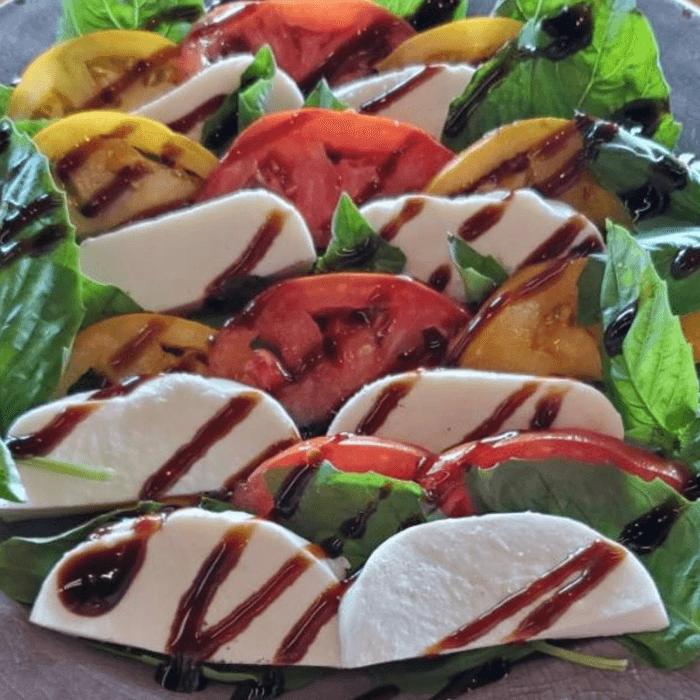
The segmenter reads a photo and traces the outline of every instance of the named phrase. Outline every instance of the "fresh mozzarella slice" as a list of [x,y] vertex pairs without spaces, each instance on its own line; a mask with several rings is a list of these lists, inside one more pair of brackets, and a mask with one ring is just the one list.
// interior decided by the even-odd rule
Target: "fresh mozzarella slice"
[[281,277],[302,273],[309,269],[316,258],[313,242],[304,219],[293,206],[278,196],[265,190],[245,190],[156,218],[143,221],[96,238],[85,240],[80,247],[80,258],[83,272],[97,280],[119,286],[146,310],[168,310],[196,307],[208,299],[225,295],[235,281],[251,275]]
[[[665,610],[652,579],[638,560],[626,549],[579,522],[556,516],[525,513],[517,514],[497,514],[433,522],[409,528],[384,542],[369,558],[357,580],[341,601],[339,615],[342,663],[346,667],[355,667],[459,650],[477,648],[534,638],[577,638],[659,630],[669,625]],[[547,599],[561,615],[523,632],[521,626],[536,609],[534,616],[544,620],[539,606]],[[573,593],[579,585],[580,597],[556,596],[568,582]],[[545,589],[538,595],[529,595],[536,581]],[[490,621],[478,633],[475,627]],[[461,637],[448,638],[461,630]]]
[[[272,664],[283,646],[286,638],[318,598],[339,585],[339,579],[326,559],[318,557],[315,546],[280,526],[239,512],[212,513],[197,509],[183,509],[166,516],[148,516],[120,523],[115,529],[100,533],[66,554],[45,579],[30,616],[33,623],[79,636],[126,645],[175,656],[188,656],[194,664],[203,661],[215,663]],[[310,640],[304,637],[295,649],[301,665],[339,666],[339,640],[336,615],[332,615]]]
[[[254,56],[250,54],[238,54],[207,67],[176,88],[156,100],[138,108],[135,113],[167,124],[175,131],[185,134],[197,142],[200,138],[203,122],[218,110],[227,95],[240,87],[241,76],[253,60]],[[278,68],[272,80],[270,91],[262,104],[266,113],[302,108],[304,98],[296,84],[285,72]]]
[[[300,437],[290,417],[276,401],[264,393],[233,381],[182,374],[168,374],[134,384],[129,393],[104,400],[83,394],[38,407],[21,416],[10,428],[8,443],[18,458],[19,470],[28,495],[27,504],[3,504],[2,516],[27,517],[39,511],[66,512],[131,501],[137,498],[151,499],[220,489],[276,446],[287,445]],[[51,471],[31,465],[31,455],[36,453],[51,460],[114,470],[110,479],[101,481]],[[56,444],[46,452],[34,448],[38,440],[57,438]]]
[[379,234],[401,249],[407,256],[406,274],[441,289],[453,299],[464,301],[463,283],[451,263],[448,245],[448,235],[463,239],[479,253],[497,259],[508,273],[525,264],[567,255],[580,246],[587,252],[604,249],[603,239],[596,227],[566,204],[552,200],[546,200],[532,190],[523,189],[508,193],[501,191],[450,198],[425,195],[407,195],[396,198],[376,200],[361,208],[361,213]]
[[414,124],[439,140],[446,120],[450,103],[463,92],[475,71],[469,64],[434,64],[430,65],[414,65],[368,77],[341,86],[335,89],[336,96],[361,113],[379,115]]
[[335,417],[328,430],[328,434],[346,433],[369,434],[413,444],[434,452],[440,452],[458,444],[511,430],[562,428],[584,428],[623,439],[624,431],[620,415],[608,399],[600,392],[587,384],[564,378],[547,378],[464,369],[423,370],[385,377],[366,386],[346,402]]

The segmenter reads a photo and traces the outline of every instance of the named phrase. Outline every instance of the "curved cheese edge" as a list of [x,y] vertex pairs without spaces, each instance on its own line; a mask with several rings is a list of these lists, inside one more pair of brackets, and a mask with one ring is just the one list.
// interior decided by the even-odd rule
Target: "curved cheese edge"
[[467,64],[435,64],[431,65],[413,65],[395,70],[385,72],[345,84],[334,89],[336,96],[361,113],[370,113],[413,124],[427,132],[435,139],[440,139],[451,101],[461,94],[477,69]]
[[[172,127],[206,105],[211,100],[218,97],[224,97],[240,87],[240,80],[242,75],[254,59],[253,54],[238,54],[206,67],[185,82],[157,99],[137,108],[134,113],[162,122]],[[281,69],[277,68],[271,82],[270,92],[262,103],[266,113],[298,109],[303,106],[304,98],[296,83]],[[213,109],[207,114],[205,110],[194,119],[189,129],[181,132],[196,141],[200,139],[203,124],[217,109]]]
[[[257,593],[293,558],[301,558],[303,571],[294,579],[286,578],[288,585],[265,606],[253,606],[257,613],[236,637],[222,643],[206,661],[213,663],[270,664],[286,636],[302,615],[325,590],[337,584],[340,580],[326,559],[317,558],[307,541],[278,525],[238,512],[213,513],[193,508],[176,511],[166,517],[145,544],[145,557],[123,597],[113,609],[92,617],[76,614],[63,603],[59,594],[62,567],[79,557],[133,540],[138,519],[123,521],[112,530],[80,545],[63,556],[45,579],[29,617],[33,623],[69,634],[169,654],[168,644],[178,607],[211,553],[222,547],[231,533],[248,539],[238,561],[222,581],[206,608],[204,630],[221,621]],[[337,617],[333,617],[318,633],[301,660],[301,665],[340,666]]]
[[190,469],[165,492],[167,496],[190,494],[219,489],[239,472],[258,460],[273,446],[300,439],[296,426],[279,403],[263,392],[230,380],[176,373],[159,376],[144,382],[127,395],[103,400],[90,400],[89,394],[66,398],[34,409],[21,416],[10,428],[9,436],[31,435],[45,426],[68,407],[92,405],[96,408],[73,427],[45,457],[87,466],[113,469],[113,474],[108,481],[96,481],[57,473],[17,463],[28,497],[24,504],[3,503],[0,509],[4,517],[14,518],[77,511],[135,500],[148,478],[162,467],[179,449],[195,441],[197,432],[232,402],[240,399],[253,402],[252,408],[240,422],[225,424],[221,433],[203,453],[198,455]]
[[93,279],[120,287],[146,310],[159,311],[200,306],[208,296],[216,296],[216,289],[209,288],[220,286],[225,293],[227,284],[250,275],[283,277],[308,272],[316,258],[314,244],[305,221],[296,208],[275,194],[264,190],[248,190],[234,193],[152,219],[146,220],[82,242],[79,249],[82,270]]
[[494,257],[510,275],[536,251],[551,244],[551,257],[563,257],[578,245],[585,244],[604,250],[602,235],[591,222],[564,203],[546,199],[528,188],[509,192],[499,191],[448,198],[428,195],[407,195],[373,201],[362,207],[360,212],[380,236],[388,228],[394,235],[389,240],[408,256],[404,273],[427,284],[442,267],[450,271],[444,292],[458,302],[465,301],[464,287],[459,275],[452,265],[448,244],[448,236],[464,237],[469,245],[481,255]]
[[548,378],[465,369],[423,370],[385,377],[366,386],[346,402],[337,413],[328,429],[327,434],[359,432],[410,443],[434,452],[442,452],[463,442],[474,431],[489,422],[507,405],[514,410],[492,423],[492,435],[511,430],[530,430],[533,420],[552,420],[545,428],[574,428],[591,430],[622,439],[624,432],[621,416],[604,394],[587,384],[566,378]]
[[[345,668],[418,657],[436,649],[444,639],[500,604],[598,540],[619,553],[622,558],[587,595],[577,600],[549,628],[533,637],[538,639],[594,637],[663,629],[669,624],[665,609],[653,582],[641,563],[627,550],[579,522],[556,516],[525,513],[488,515],[427,523],[404,531],[386,541],[371,555],[353,587],[344,595],[339,612],[342,661]],[[520,622],[544,599],[538,600],[467,644],[449,651],[478,648],[507,643]]]

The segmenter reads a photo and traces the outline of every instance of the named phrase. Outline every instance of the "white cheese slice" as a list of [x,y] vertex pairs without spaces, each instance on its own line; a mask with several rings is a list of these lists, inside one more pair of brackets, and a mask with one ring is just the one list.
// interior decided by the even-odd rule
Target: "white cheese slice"
[[[591,222],[564,203],[545,199],[532,190],[524,189],[508,193],[501,191],[450,198],[425,195],[405,195],[400,197],[374,200],[359,210],[378,234],[382,235],[384,227],[389,227],[395,234],[390,241],[407,255],[407,264],[404,273],[427,284],[440,269],[451,270],[445,293],[456,301],[464,301],[464,287],[457,270],[452,267],[448,244],[448,236],[459,237],[462,226],[488,208],[501,211],[500,218],[480,223],[483,228],[478,236],[467,243],[482,255],[495,257],[509,274],[522,265],[533,252],[548,241],[571,222],[575,232],[574,238],[554,257],[560,257],[585,241],[594,241],[602,251],[604,244],[600,233]],[[394,223],[400,221],[397,231]]]
[[[10,427],[9,437],[35,434],[69,407],[92,405],[96,408],[74,426],[46,456],[50,459],[113,470],[110,480],[98,481],[54,472],[19,462],[19,471],[29,499],[25,504],[3,503],[0,511],[4,517],[28,517],[38,514],[77,511],[135,500],[147,479],[162,467],[182,448],[193,445],[194,460],[188,471],[164,492],[168,496],[191,494],[222,488],[226,481],[258,459],[274,445],[299,439],[299,434],[291,418],[277,401],[263,392],[233,381],[178,373],[164,375],[145,381],[128,395],[95,401],[82,394],[36,408],[23,415]],[[251,406],[250,412],[239,422],[223,420],[221,432],[212,439],[207,449],[202,449],[196,435],[225,409],[238,400]]]
[[79,248],[82,270],[93,279],[120,287],[146,310],[159,311],[195,307],[203,303],[213,282],[238,267],[238,278],[246,275],[283,277],[307,272],[316,259],[315,248],[306,223],[295,207],[273,193],[263,190],[247,190],[228,195],[152,219],[145,220],[103,235],[84,240]]
[[450,103],[464,91],[476,69],[468,64],[437,64],[433,65],[414,65],[360,79],[334,88],[336,96],[361,113],[371,113],[415,125],[439,140],[448,114]]
[[[213,99],[219,96],[225,96],[239,88],[241,76],[255,58],[252,54],[238,54],[222,60],[205,68],[171,91],[155,100],[136,109],[134,113],[174,126],[177,122],[186,118]],[[266,113],[298,109],[302,107],[304,100],[303,96],[296,84],[285,72],[277,68],[271,83],[271,88],[262,105]],[[213,114],[202,113],[192,124],[188,130],[177,129],[194,140],[199,141],[204,121]]]
[[[120,523],[116,528],[82,544],[64,555],[45,580],[33,608],[30,619],[35,624],[82,637],[131,646],[166,654],[178,607],[214,550],[225,551],[226,536],[248,537],[240,558],[223,580],[205,609],[203,631],[221,621],[259,592],[270,589],[266,586],[294,557],[302,560],[301,572],[296,579],[280,576],[289,585],[270,597],[270,605],[257,605],[259,612],[237,636],[221,644],[206,661],[216,663],[271,664],[286,635],[320,595],[340,581],[327,560],[317,557],[307,541],[278,525],[238,512],[212,513],[197,509],[182,509],[164,518],[159,529],[146,540],[144,560],[120,601],[110,610],[95,616],[78,614],[64,604],[59,592],[62,567],[75,560],[133,540],[138,521],[133,519]],[[321,629],[300,661],[301,665],[339,666],[339,637],[335,615]],[[204,592],[211,592],[210,584]]]
[[[556,415],[548,427],[588,429],[622,439],[624,431],[621,417],[607,397],[588,384],[565,378],[548,378],[465,369],[418,370],[419,371],[385,377],[364,387],[341,407],[328,429],[328,434],[361,432],[413,444],[435,452],[441,452],[462,442],[480,426],[491,423],[491,435],[513,430],[529,430],[538,415],[547,420],[553,407]],[[383,400],[392,396],[396,399],[389,405],[385,403],[381,411],[384,419],[375,430],[360,430],[361,426],[371,424],[371,416]],[[499,421],[493,419],[505,405],[511,408]]]
[[[633,555],[583,524],[564,518],[531,513],[490,515],[433,522],[410,528],[385,541],[369,558],[357,580],[343,598],[339,614],[342,662],[346,668],[423,656],[450,635],[495,608],[598,540],[621,552],[622,560],[582,597],[575,601],[555,622],[533,638],[543,639],[603,636],[663,629],[669,624],[664,607],[650,575]],[[527,614],[543,602],[542,597],[459,649],[471,649],[506,643]]]

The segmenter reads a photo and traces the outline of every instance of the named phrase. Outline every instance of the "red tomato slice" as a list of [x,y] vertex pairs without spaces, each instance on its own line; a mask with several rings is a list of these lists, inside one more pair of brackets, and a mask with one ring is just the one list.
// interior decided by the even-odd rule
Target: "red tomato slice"
[[319,109],[305,109],[300,111],[276,113],[260,119],[239,135],[222,161],[209,175],[199,199],[204,200],[239,189],[261,187],[274,191],[294,203],[306,219],[317,246],[325,248],[330,238],[330,222],[341,193],[346,191],[358,205],[375,196],[390,195],[422,190],[436,173],[452,158],[451,152],[419,128],[381,117]]
[[469,314],[453,301],[424,285],[404,277],[369,273],[340,273],[287,280],[261,293],[245,311],[229,321],[214,339],[209,358],[211,374],[234,379],[263,389],[274,395],[287,409],[300,426],[305,427],[326,423],[341,404],[365,384],[389,373],[407,371],[422,366],[433,367],[442,364],[457,334],[470,320]]
[[368,0],[334,0],[328,3],[317,0],[267,0],[263,2],[246,3],[243,8],[220,7],[195,24],[190,34],[182,42],[182,62],[187,74],[196,72],[209,62],[233,53],[255,52],[265,44],[270,45],[279,66],[293,78],[305,93],[313,89],[321,78],[325,77],[331,85],[368,75],[374,65],[387,56],[401,43],[415,34],[415,30],[406,22]]
[[234,506],[266,518],[274,508],[274,495],[268,491],[265,478],[268,471],[300,466],[318,466],[324,460],[329,460],[338,470],[359,473],[371,471],[393,478],[414,481],[420,471],[429,468],[438,456],[423,449],[383,439],[345,434],[315,438],[298,443],[262,463],[243,484],[237,487],[231,499]]
[[575,430],[555,430],[544,432],[512,433],[462,445],[443,453],[437,463],[417,480],[443,512],[454,517],[470,514],[462,511],[462,505],[468,497],[463,475],[471,468],[488,469],[511,459],[535,461],[557,459],[574,461],[594,465],[609,465],[648,481],[659,478],[678,491],[682,491],[688,483],[689,475],[686,467],[682,463],[663,458],[655,454],[628,444],[616,438],[583,429]]

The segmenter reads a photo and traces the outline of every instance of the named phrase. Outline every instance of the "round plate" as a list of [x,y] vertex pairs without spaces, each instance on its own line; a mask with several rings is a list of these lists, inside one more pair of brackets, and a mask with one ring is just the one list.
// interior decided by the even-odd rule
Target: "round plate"
[[[84,642],[29,625],[26,611],[0,595],[0,684],[2,700],[160,700],[183,697],[163,690],[155,683],[153,669],[132,661],[118,658],[92,648]],[[695,700],[700,697],[700,665],[671,673],[651,669],[633,661],[625,673],[595,671],[543,657],[515,666],[506,679],[479,689],[473,697],[483,700],[501,700],[506,697],[522,700],[608,700],[612,698]],[[673,115],[685,125],[679,151],[700,152],[697,108],[700,83],[700,15],[691,3],[681,4],[675,0],[638,0],[638,5],[654,25],[661,49],[662,64],[672,88]],[[0,0],[0,82],[10,83],[28,61],[53,42],[60,7],[58,0]],[[351,700],[375,687],[370,679],[359,673],[338,673],[305,689],[284,694],[286,700]],[[616,657],[628,656],[626,651],[615,642],[602,640],[575,645],[582,651]],[[213,684],[196,695],[197,700],[223,700],[231,697],[231,686]],[[495,0],[470,0],[470,14],[488,14]],[[401,695],[396,700],[415,696]]]

